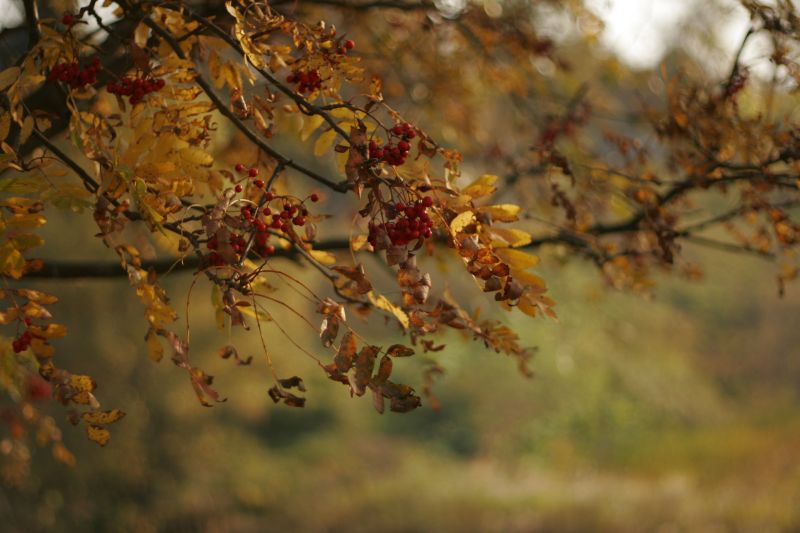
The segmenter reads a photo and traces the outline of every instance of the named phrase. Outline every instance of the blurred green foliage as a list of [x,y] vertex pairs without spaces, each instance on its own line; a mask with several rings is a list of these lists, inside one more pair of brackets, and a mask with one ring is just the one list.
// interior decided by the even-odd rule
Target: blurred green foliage
[[[209,410],[198,405],[184,376],[169,365],[149,362],[141,341],[140,308],[120,304],[129,289],[123,281],[82,282],[55,287],[62,300],[53,310],[73,333],[58,345],[60,357],[77,370],[92,370],[101,384],[97,392],[105,404],[124,406],[128,412],[107,449],[99,450],[78,430],[64,424],[65,441],[78,457],[77,468],[62,467],[44,450],[36,450],[32,472],[22,487],[3,489],[0,514],[9,531],[543,531],[682,531],[782,531],[800,527],[800,467],[795,458],[800,445],[798,330],[791,319],[800,313],[800,298],[795,290],[779,300],[756,260],[720,255],[706,257],[708,280],[696,283],[661,278],[652,298],[606,291],[590,266],[571,262],[545,272],[560,303],[561,323],[516,323],[540,352],[534,361],[535,379],[522,379],[511,361],[455,338],[436,358],[449,370],[435,388],[443,409],[378,416],[367,399],[351,399],[344,388],[320,378],[311,361],[271,328],[266,335],[282,374],[299,374],[309,381],[306,410],[273,405],[267,397],[267,371],[252,338],[235,341],[257,358],[252,367],[238,367],[217,357],[213,322],[200,304],[192,307],[193,356],[206,366],[228,401]],[[184,294],[191,277],[177,274],[168,283],[171,294]],[[297,341],[314,351],[316,338],[298,336]],[[422,366],[402,369],[418,381]],[[96,310],[89,321],[83,311],[88,305]],[[64,417],[54,405],[53,416]]]

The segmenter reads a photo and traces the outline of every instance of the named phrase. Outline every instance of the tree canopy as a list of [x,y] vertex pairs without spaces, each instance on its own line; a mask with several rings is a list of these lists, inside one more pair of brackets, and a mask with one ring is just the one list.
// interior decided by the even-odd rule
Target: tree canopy
[[[31,432],[65,462],[73,461],[53,420],[38,411],[39,402],[54,397],[93,441],[105,446],[125,406],[105,406],[92,378],[60,366],[56,340],[68,332],[48,310],[59,292],[40,280],[126,276],[143,310],[142,341],[154,362],[167,355],[185,375],[202,406],[223,402],[230,391],[219,390],[192,348],[190,310],[212,303],[220,333],[218,356],[240,365],[267,364],[268,395],[277,403],[302,408],[306,386],[270,348],[266,328],[284,335],[347,395],[371,397],[376,411],[410,412],[426,401],[436,405],[431,386],[443,369],[434,359],[450,329],[513,358],[526,376],[532,351],[503,320],[503,311],[556,320],[556,303],[534,270],[541,260],[588,259],[611,287],[647,292],[655,270],[696,278],[703,269],[683,254],[686,242],[733,254],[752,254],[774,261],[779,291],[797,275],[800,137],[794,100],[800,76],[797,60],[800,18],[789,0],[769,3],[741,0],[752,21],[734,57],[718,73],[678,50],[656,71],[626,69],[613,55],[592,54],[601,25],[582,2],[459,2],[338,0],[230,2],[96,1],[65,11],[62,3],[25,0],[25,24],[12,30],[23,44],[0,72],[1,262],[4,333],[0,384],[13,404],[2,415],[13,446],[23,448]],[[99,239],[117,258],[78,262],[52,256],[38,231],[58,209],[76,221],[92,216],[92,232],[68,232],[73,246]],[[769,76],[754,75],[741,54],[757,38],[768,47]],[[261,339],[261,355],[242,355],[223,332],[238,327]],[[423,354],[433,354],[417,384],[395,378],[394,367]],[[161,281],[184,273],[193,279],[187,294],[168,294]],[[307,315],[287,303],[287,294],[302,296],[316,311]],[[310,286],[296,271],[312,267],[323,284]],[[399,333],[404,342],[380,344],[373,339]],[[560,35],[552,29],[567,20],[570,30]]]

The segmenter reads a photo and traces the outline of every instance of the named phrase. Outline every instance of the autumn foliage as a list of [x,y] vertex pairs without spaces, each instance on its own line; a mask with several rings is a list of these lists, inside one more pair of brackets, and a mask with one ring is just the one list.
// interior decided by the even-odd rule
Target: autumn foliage
[[[2,157],[0,269],[4,280],[1,388],[14,404],[1,411],[13,447],[23,447],[31,431],[63,461],[73,462],[53,421],[36,408],[51,397],[65,406],[69,422],[82,425],[90,439],[104,446],[124,411],[102,405],[92,378],[60,366],[55,341],[68,332],[48,310],[57,296],[30,288],[36,278],[106,276],[103,265],[76,265],[36,259],[43,241],[37,234],[51,208],[92,215],[97,229],[73,240],[100,239],[119,258],[115,271],[127,276],[144,313],[141,330],[149,356],[157,362],[167,355],[185,374],[201,405],[223,402],[229,391],[218,390],[191,347],[190,330],[176,327],[179,315],[209,300],[195,294],[210,291],[219,329],[242,328],[261,339],[263,354],[245,357],[221,335],[219,356],[244,366],[264,360],[271,374],[265,392],[277,403],[302,408],[306,387],[301,377],[277,375],[265,328],[279,316],[291,316],[319,337],[318,350],[304,351],[345,394],[370,397],[377,411],[409,412],[430,399],[432,379],[444,370],[433,362],[419,385],[396,380],[392,370],[408,358],[442,350],[441,334],[453,329],[514,360],[527,376],[532,352],[494,310],[469,308],[473,294],[485,293],[500,311],[557,318],[545,281],[531,271],[541,260],[531,251],[543,247],[591,260],[612,287],[648,290],[654,268],[696,276],[700,267],[682,259],[682,242],[770,257],[779,264],[779,287],[796,276],[799,227],[792,210],[800,199],[800,138],[795,117],[780,104],[800,79],[796,58],[800,21],[788,1],[773,6],[742,0],[753,21],[741,47],[754,35],[766,35],[774,47],[771,62],[781,74],[770,81],[753,80],[737,55],[727,76],[711,81],[682,72],[659,72],[662,94],[642,101],[631,124],[604,123],[603,80],[575,82],[573,68],[560,59],[557,43],[539,33],[533,3],[511,3],[499,14],[472,6],[452,15],[427,2],[319,2],[227,2],[222,10],[185,2],[118,1],[112,17],[95,0],[55,18],[39,18],[36,1],[28,2],[28,47],[15,64],[0,72]],[[509,95],[521,111],[497,135],[481,127],[481,114],[495,108],[497,95]],[[374,345],[351,317],[384,316],[386,331],[405,335],[403,344]],[[166,294],[159,278],[183,271],[194,276],[190,294]],[[310,298],[317,314],[305,317],[286,303],[278,285]],[[301,263],[315,268],[327,288],[319,292],[293,274]],[[462,153],[429,132],[444,126],[461,132]],[[342,28],[316,19],[339,9],[353,13]],[[388,63],[389,56],[401,72],[410,61],[417,70],[406,88]],[[741,100],[771,94],[772,108],[755,112]],[[558,112],[538,107],[555,89],[563,97]],[[546,63],[565,81],[547,87],[540,72]],[[426,45],[449,61],[426,63],[419,51]],[[149,236],[161,245],[158,259],[140,250]],[[367,40],[369,28],[392,35],[385,44]],[[218,144],[223,132],[236,140],[222,153]],[[582,6],[565,7],[574,17],[591,17]],[[287,140],[302,146],[301,156],[285,151]],[[99,44],[89,24],[107,35]],[[643,145],[643,130],[655,141]],[[460,292],[449,288],[464,279]],[[353,212],[349,223],[338,214]]]

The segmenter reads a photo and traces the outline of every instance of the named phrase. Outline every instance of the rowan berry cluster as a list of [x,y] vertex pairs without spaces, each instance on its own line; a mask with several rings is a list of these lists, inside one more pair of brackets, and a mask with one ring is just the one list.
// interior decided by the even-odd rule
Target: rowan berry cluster
[[404,246],[415,240],[432,238],[432,220],[427,211],[433,204],[433,199],[429,197],[424,197],[411,205],[399,202],[393,207],[398,216],[388,222],[377,224],[370,222],[369,229],[368,241],[374,248],[378,249],[379,234],[384,231],[393,246]]
[[417,135],[412,125],[408,123],[395,125],[389,132],[398,139],[395,144],[390,140],[381,148],[375,141],[371,141],[368,146],[368,154],[370,159],[387,162],[389,165],[400,166],[404,164],[410,150],[410,144],[408,141]]
[[132,78],[125,76],[118,81],[110,80],[106,87],[109,93],[124,96],[128,96],[130,104],[134,105],[140,102],[147,94],[158,91],[164,87],[165,83],[164,79],[146,78]]
[[[303,201],[293,203],[290,199],[284,198],[281,210],[271,208],[270,204],[277,199],[273,191],[265,191],[260,207],[250,204],[240,207],[239,216],[231,225],[236,227],[237,231],[231,233],[227,243],[233,252],[239,256],[247,252],[248,240],[247,235],[252,233],[252,245],[249,249],[265,259],[275,253],[275,247],[268,244],[270,232],[281,231],[286,234],[290,233],[292,226],[303,227],[307,222],[308,210],[305,206]],[[208,264],[212,266],[223,266],[228,263],[219,251],[221,244],[217,236],[213,236],[208,241],[206,245],[211,252],[207,257]],[[239,163],[234,167],[238,173],[247,173],[248,178],[253,178],[252,185],[260,189],[265,189],[265,182],[257,177],[260,171],[254,167],[248,169],[244,164]],[[312,202],[317,202],[320,198],[317,193],[313,193],[307,198]],[[234,189],[238,193],[243,191],[242,184],[237,184]]]
[[353,40],[347,39],[341,45],[338,50],[340,54],[345,54],[349,51],[355,48],[355,43]]
[[[21,335],[12,342],[12,347],[15,353],[20,353],[28,349],[34,336],[27,328]],[[27,316],[24,320],[25,325],[28,327],[32,325],[32,320]]]
[[302,93],[310,93],[321,88],[322,84],[322,80],[319,73],[316,69],[305,71],[293,71],[286,79],[288,83],[297,84],[297,90]]
[[96,56],[93,57],[88,65],[82,66],[76,61],[68,63],[60,63],[54,66],[48,77],[48,81],[59,81],[67,84],[74,88],[79,88],[97,83],[97,74],[101,67],[100,59]]

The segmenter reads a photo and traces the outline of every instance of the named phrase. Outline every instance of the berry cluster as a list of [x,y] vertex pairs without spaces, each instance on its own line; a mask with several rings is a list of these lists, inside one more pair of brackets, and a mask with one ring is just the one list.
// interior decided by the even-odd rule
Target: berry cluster
[[318,71],[314,69],[315,70],[303,71],[295,71],[289,75],[286,79],[288,83],[298,84],[297,90],[302,93],[310,93],[321,88],[322,84],[322,80]]
[[424,197],[411,205],[407,205],[399,201],[394,207],[397,217],[388,222],[377,224],[370,222],[369,229],[368,241],[374,248],[378,248],[378,236],[381,231],[385,232],[393,246],[404,246],[415,240],[432,238],[432,221],[427,211],[433,204],[433,199],[429,197]]
[[349,51],[355,48],[355,42],[349,39],[344,41],[341,45],[338,50],[340,54],[345,54]]
[[[252,233],[253,242],[251,250],[261,256],[267,258],[275,253],[275,247],[268,244],[270,231],[281,231],[288,234],[292,225],[302,228],[306,223],[309,212],[302,201],[295,204],[285,198],[281,210],[273,210],[269,204],[277,198],[272,191],[265,191],[261,208],[249,204],[241,207],[238,219],[230,226],[236,226],[240,231],[231,232],[228,243],[233,252],[240,256],[247,251],[248,240],[247,233]],[[221,243],[216,235],[209,238],[206,246],[211,252],[207,257],[207,263],[212,266],[224,266],[227,262],[219,251]],[[253,185],[260,189],[265,189],[265,182],[257,177],[260,171],[254,167],[248,169],[244,164],[239,163],[234,167],[238,173],[247,173],[248,177],[253,179]],[[307,198],[312,202],[317,202],[320,198],[317,193],[313,193]],[[242,192],[243,188],[241,184],[237,184],[234,189],[238,193]]]
[[96,83],[97,79],[96,77],[101,67],[99,58],[95,56],[88,65],[82,66],[76,61],[68,63],[60,63],[54,66],[48,77],[48,81],[59,81],[67,84],[74,88],[79,88]]
[[410,149],[410,144],[408,141],[417,135],[412,125],[408,123],[395,125],[390,131],[392,135],[396,136],[399,140],[394,144],[390,140],[381,148],[375,141],[371,141],[368,146],[369,158],[375,160],[384,161],[391,165],[400,166],[404,164]]
[[[28,349],[34,336],[27,328],[21,335],[12,342],[12,347],[15,353],[20,353]],[[25,325],[28,327],[32,325],[32,321],[30,317],[26,317],[24,321]]]
[[164,87],[165,83],[164,79],[144,78],[132,78],[125,76],[118,82],[111,80],[108,82],[106,87],[109,93],[124,96],[128,96],[130,104],[134,105],[140,102],[147,94],[158,91]]

